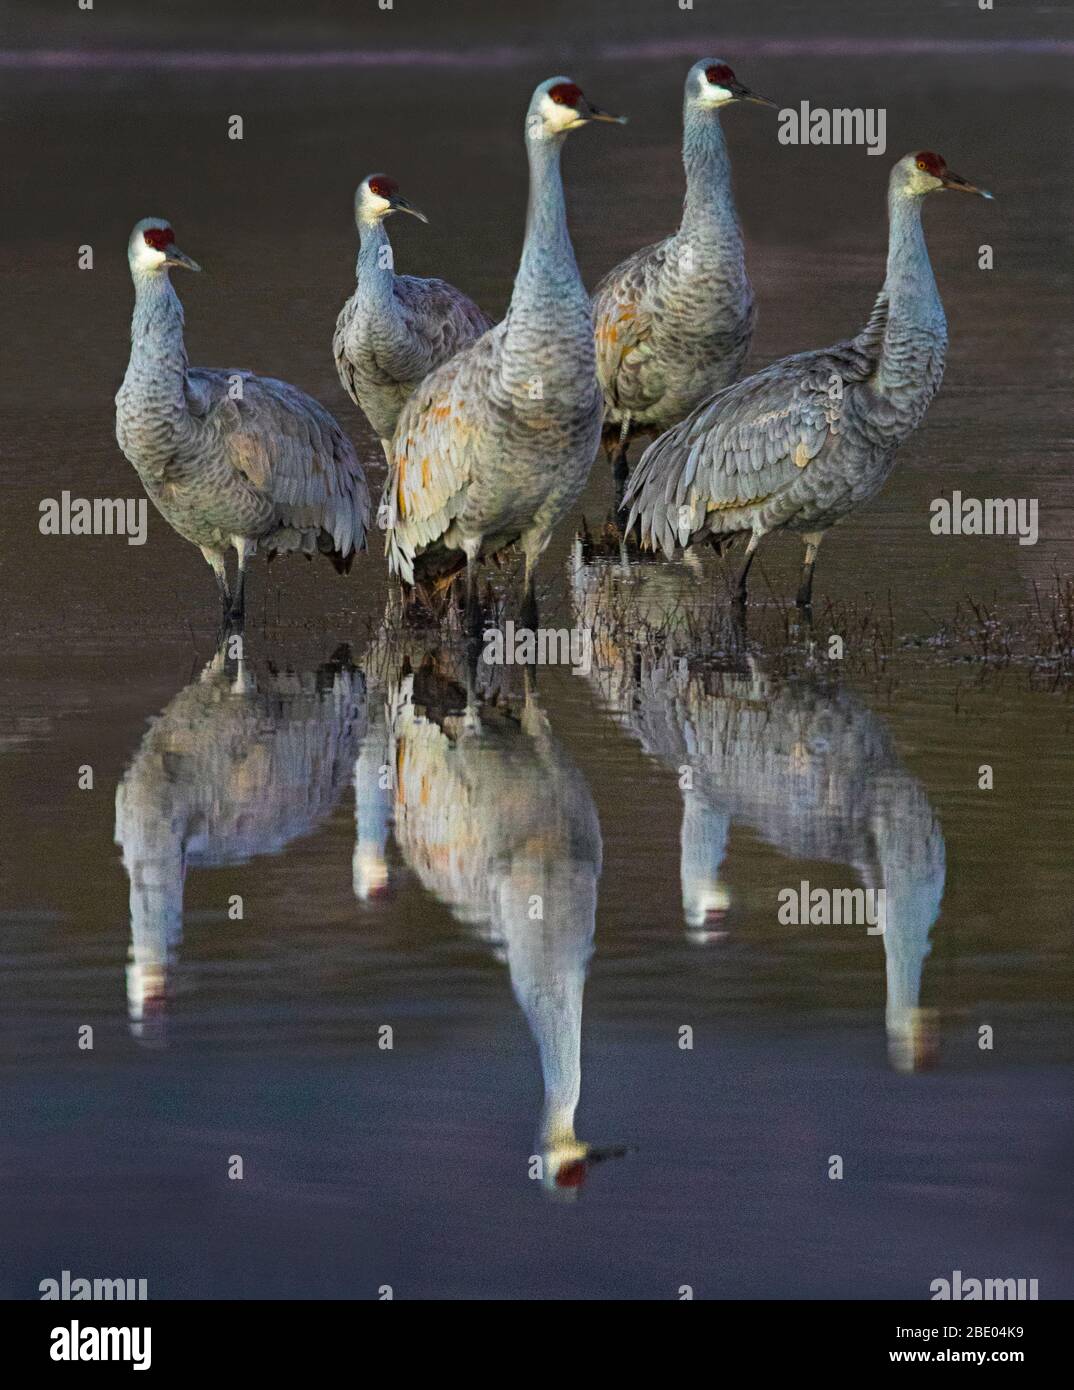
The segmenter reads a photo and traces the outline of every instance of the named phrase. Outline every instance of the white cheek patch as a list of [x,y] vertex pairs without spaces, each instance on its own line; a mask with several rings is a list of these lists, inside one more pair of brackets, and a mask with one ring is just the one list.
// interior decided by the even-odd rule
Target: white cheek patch
[[144,269],[155,269],[162,265],[166,258],[166,253],[151,247],[144,240],[138,251],[136,258],[137,264]]
[[576,112],[573,108],[554,102],[546,93],[542,98],[541,105],[541,114],[546,127],[554,131],[560,131],[568,128],[579,119]]
[[702,78],[702,97],[709,103],[714,105],[723,104],[733,99],[733,94],[726,88],[717,84],[711,84],[706,78]]
[[362,201],[362,209],[365,214],[370,216],[386,213],[390,208],[390,202],[380,195],[375,193],[368,186],[363,190]]

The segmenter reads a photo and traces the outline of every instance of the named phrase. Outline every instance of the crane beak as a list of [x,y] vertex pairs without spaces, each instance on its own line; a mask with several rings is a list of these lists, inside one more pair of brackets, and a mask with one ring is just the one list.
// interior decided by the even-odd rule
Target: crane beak
[[167,267],[183,268],[194,271],[200,271],[202,267],[173,244],[167,250],[165,260],[163,264]]
[[994,198],[992,193],[974,185],[961,176],[949,170],[945,170],[942,177],[942,188],[974,194],[990,200]]
[[736,82],[729,87],[734,100],[748,101],[775,109],[779,109],[778,104],[764,96],[754,92],[746,86]]
[[429,220],[425,214],[415,207],[406,199],[399,195],[393,195],[389,200],[389,204],[392,210],[408,213],[414,216],[423,223],[428,224]]
[[610,123],[626,124],[628,119],[626,116],[612,114],[590,103],[584,97],[578,108],[578,116],[583,122],[592,120]]

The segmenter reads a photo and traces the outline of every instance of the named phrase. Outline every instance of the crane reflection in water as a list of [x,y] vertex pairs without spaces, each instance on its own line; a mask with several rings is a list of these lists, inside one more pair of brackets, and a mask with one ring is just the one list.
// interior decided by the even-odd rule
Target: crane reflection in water
[[171,970],[182,935],[184,885],[188,869],[240,864],[262,855],[279,853],[295,840],[311,833],[332,811],[346,789],[366,723],[365,679],[342,647],[319,669],[303,672],[253,668],[243,659],[229,659],[230,640],[224,642],[198,677],[178,693],[151,725],[117,789],[115,835],[130,882],[131,949],[127,975],[129,1013],[133,1035],[148,1042],[162,1042]]
[[424,886],[506,961],[513,991],[537,1044],[545,1091],[538,1134],[541,1184],[551,1193],[574,1195],[594,1163],[626,1152],[621,1148],[596,1148],[576,1137],[575,1116],[581,1089],[581,1035],[584,985],[593,943],[603,843],[596,808],[584,777],[552,733],[527,671],[489,667],[445,646],[427,649],[388,638],[364,663],[384,707],[373,712],[370,731],[356,765],[355,893],[363,901],[385,891],[388,880],[386,848],[390,833],[403,860]]
[[571,559],[575,620],[592,627],[594,656],[589,679],[608,710],[649,755],[676,773],[691,769],[682,792],[681,871],[683,914],[691,940],[706,943],[723,936],[733,896],[723,874],[731,826],[738,823],[787,857],[850,866],[866,890],[885,890],[887,924],[882,936],[886,973],[886,1027],[891,1064],[899,1071],[914,1071],[936,1061],[935,1016],[919,1007],[922,974],[945,886],[945,847],[940,827],[922,785],[904,768],[888,726],[855,693],[815,669],[784,678],[771,674],[742,647],[742,631],[729,622],[726,649],[718,660],[698,649],[698,605],[711,602],[698,592],[696,561],[682,565],[626,565],[593,556],[588,545],[578,540]]

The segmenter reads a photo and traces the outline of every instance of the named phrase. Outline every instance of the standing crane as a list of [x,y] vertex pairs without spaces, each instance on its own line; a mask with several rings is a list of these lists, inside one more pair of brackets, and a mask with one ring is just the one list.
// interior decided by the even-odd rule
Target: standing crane
[[506,320],[429,375],[402,410],[391,445],[386,495],[388,568],[427,597],[442,589],[465,564],[468,620],[472,630],[477,624],[476,573],[479,561],[519,540],[525,560],[523,624],[536,627],[535,566],[556,525],[583,489],[600,437],[602,404],[596,373],[591,307],[577,268],[567,226],[559,159],[566,134],[590,121],[620,121],[590,104],[578,86],[562,76],[542,82],[532,95],[524,125],[530,184],[525,241]]
[[[148,497],[176,532],[199,548],[216,576],[225,621],[242,623],[247,560],[260,548],[270,557],[290,551],[325,554],[341,574],[349,571],[355,553],[364,547],[369,518],[369,492],[352,444],[326,408],[290,384],[244,371],[189,368],[184,341],[182,306],[169,279],[171,268],[200,269],[177,245],[169,223],[150,217],[136,223],[128,242],[128,258],[135,290],[129,365],[116,399],[116,435],[121,449],[138,473]],[[224,558],[232,547],[238,556],[234,590],[229,586]]]
[[628,531],[639,521],[643,542],[668,554],[708,536],[718,547],[742,533],[749,536],[737,591],[739,605],[746,604],[748,571],[760,541],[771,531],[786,528],[803,534],[806,550],[797,606],[809,610],[816,553],[825,531],[878,491],[891,471],[898,448],[919,425],[942,380],[947,344],[946,322],[926,248],[921,220],[923,197],[943,189],[993,196],[950,170],[939,155],[926,151],[904,156],[893,166],[888,189],[889,243],[886,278],[868,322],[857,336],[832,347],[788,356],[712,397],[648,447],[630,481],[623,507],[629,507]]
[[665,240],[637,251],[604,277],[593,296],[598,372],[605,398],[604,446],[611,462],[618,506],[628,477],[627,454],[633,436],[656,436],[677,423],[695,406],[737,379],[747,357],[754,326],[754,304],[734,201],[729,157],[720,122],[719,110],[736,101],[775,105],[741,84],[728,64],[707,58],[694,64],[686,77],[683,119],[683,160],[686,176],[686,193],[680,228]]
[[361,242],[356,268],[356,288],[339,313],[333,338],[333,354],[343,387],[369,420],[387,454],[400,411],[418,384],[430,373],[493,326],[493,321],[471,300],[444,280],[395,275],[392,249],[384,223],[393,212],[405,212],[427,223],[427,217],[400,195],[397,183],[385,174],[374,174],[361,181],[355,196],[355,217]]

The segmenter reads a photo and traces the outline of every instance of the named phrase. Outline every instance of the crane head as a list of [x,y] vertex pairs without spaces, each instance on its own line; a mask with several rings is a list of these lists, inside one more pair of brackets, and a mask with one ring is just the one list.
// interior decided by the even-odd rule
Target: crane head
[[942,156],[930,151],[918,151],[905,155],[895,166],[893,173],[893,183],[900,185],[905,192],[912,196],[920,196],[945,189],[976,194],[990,200],[993,195],[950,170]]
[[686,100],[704,109],[716,109],[736,101],[746,101],[773,107],[776,103],[754,92],[739,81],[731,67],[722,61],[710,58],[695,63],[688,74],[686,84]]
[[597,121],[624,124],[627,118],[606,112],[589,102],[580,88],[567,77],[550,78],[537,86],[531,100],[526,123],[527,139],[539,141],[562,135],[591,121]]
[[355,197],[355,215],[358,223],[375,223],[396,212],[404,212],[414,216],[423,223],[428,223],[428,218],[400,194],[395,180],[382,173],[368,175],[358,187]]
[[166,220],[155,218],[147,218],[139,221],[132,230],[128,245],[128,258],[133,274],[153,274],[163,272],[174,266],[200,272],[201,266],[178,248],[172,228]]

